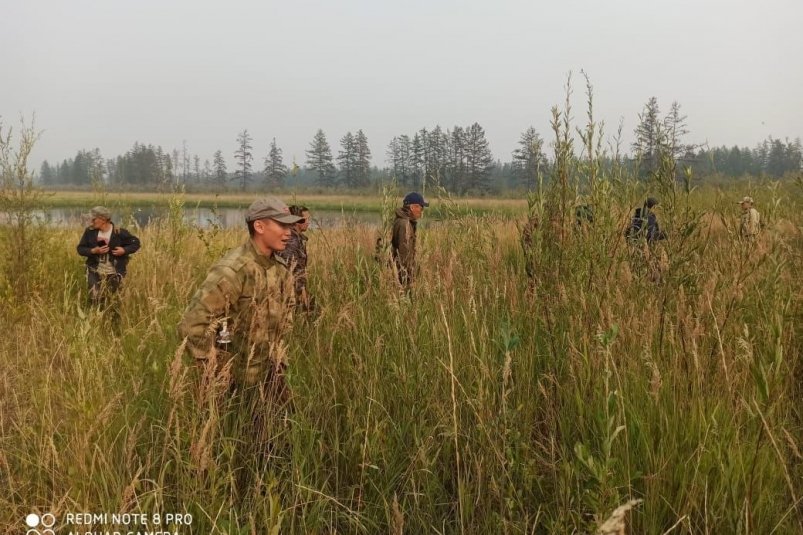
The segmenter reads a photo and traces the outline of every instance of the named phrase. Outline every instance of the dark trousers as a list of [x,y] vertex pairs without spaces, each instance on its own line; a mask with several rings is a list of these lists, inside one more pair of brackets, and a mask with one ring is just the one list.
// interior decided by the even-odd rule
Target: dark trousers
[[91,304],[103,307],[110,304],[113,296],[119,291],[122,283],[123,276],[119,274],[109,275],[99,275],[96,270],[87,269],[87,278],[89,293],[89,297]]

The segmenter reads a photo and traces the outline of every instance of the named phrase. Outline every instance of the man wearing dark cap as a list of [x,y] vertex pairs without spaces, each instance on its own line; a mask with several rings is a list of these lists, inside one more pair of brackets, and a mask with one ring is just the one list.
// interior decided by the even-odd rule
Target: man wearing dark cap
[[240,246],[231,250],[220,260],[212,266],[206,278],[191,300],[178,327],[179,333],[185,339],[188,352],[204,370],[205,376],[231,373],[230,384],[235,390],[254,390],[259,392],[259,397],[281,406],[290,398],[284,382],[284,371],[286,367],[286,348],[284,339],[291,326],[294,292],[292,277],[284,261],[276,254],[285,248],[293,226],[303,218],[292,214],[284,203],[276,197],[266,197],[251,204],[246,213],[245,218],[250,237]]
[[416,232],[417,222],[422,216],[424,207],[430,206],[419,192],[410,192],[403,198],[403,206],[396,210],[396,215],[393,226],[391,244],[392,254],[398,274],[399,282],[405,289],[409,289],[412,284],[416,269]]
[[110,297],[118,291],[126,274],[129,256],[140,249],[140,240],[125,229],[115,226],[111,220],[111,211],[104,206],[94,206],[89,214],[90,224],[85,230],[77,247],[78,254],[86,258],[87,279],[90,299],[93,304],[106,305]]

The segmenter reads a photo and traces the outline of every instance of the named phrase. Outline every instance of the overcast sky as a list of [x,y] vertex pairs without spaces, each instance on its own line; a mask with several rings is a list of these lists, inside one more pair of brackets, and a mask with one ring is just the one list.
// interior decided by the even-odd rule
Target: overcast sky
[[639,112],[649,97],[656,96],[664,113],[676,99],[688,117],[689,141],[752,147],[766,137],[803,137],[803,0],[556,0],[549,2],[501,0],[409,0],[269,1],[137,0],[70,1],[0,0],[0,115],[6,126],[16,126],[21,115],[36,114],[37,127],[44,131],[33,158],[36,167],[43,158],[54,162],[74,155],[77,150],[99,147],[106,158],[123,153],[137,141],[174,149],[186,142],[190,152],[210,161],[213,151],[222,149],[231,167],[237,133],[246,127],[254,138],[255,168],[260,168],[271,138],[275,136],[287,162],[305,162],[304,152],[318,127],[324,130],[336,154],[339,138],[360,128],[367,134],[376,164],[384,164],[386,146],[393,136],[440,124],[444,128],[478,122],[484,127],[495,157],[508,160],[521,132],[531,124],[549,141],[550,107],[563,101],[566,74],[574,72],[574,116],[578,127],[585,119],[582,68],[594,83],[596,117],[606,122],[606,131],[612,135],[622,117],[628,143]]

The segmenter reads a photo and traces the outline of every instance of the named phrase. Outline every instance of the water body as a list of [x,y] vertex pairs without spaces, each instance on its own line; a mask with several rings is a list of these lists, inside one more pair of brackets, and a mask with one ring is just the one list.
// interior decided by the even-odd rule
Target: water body
[[[207,208],[186,208],[182,209],[184,221],[188,224],[204,228],[215,226],[222,228],[242,228],[245,224],[244,217],[245,209],[235,208],[219,208],[214,210]],[[312,211],[311,228],[334,228],[346,225],[360,224],[377,227],[381,224],[381,214],[376,212]],[[150,208],[130,208],[112,211],[113,220],[122,226],[144,228],[150,224],[167,218],[169,214],[168,207],[152,207]],[[83,227],[88,225],[87,210],[78,208],[50,208],[34,212],[37,222],[56,227]],[[0,214],[0,222],[8,223],[8,217]]]

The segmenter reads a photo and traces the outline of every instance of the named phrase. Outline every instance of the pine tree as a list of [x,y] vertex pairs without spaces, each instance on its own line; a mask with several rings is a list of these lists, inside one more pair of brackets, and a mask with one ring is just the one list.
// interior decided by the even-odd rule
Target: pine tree
[[213,170],[210,162],[207,158],[204,161],[204,166],[202,172],[202,182],[205,183],[211,181],[213,174]]
[[182,171],[181,175],[182,179],[182,183],[187,183],[188,177],[190,170],[190,154],[189,154],[186,140],[183,140],[182,149]]
[[171,156],[171,177],[175,177],[175,183],[178,184],[178,180],[180,175],[180,167],[181,161],[179,152],[177,149],[173,149]]
[[317,181],[319,185],[331,187],[335,186],[336,181],[335,170],[331,149],[323,131],[320,128],[315,135],[306,153],[307,159],[307,167],[317,173]]
[[448,161],[448,151],[449,139],[447,134],[443,132],[440,126],[436,125],[434,129],[429,132],[428,137],[428,149],[429,161],[427,164],[427,169],[428,177],[438,182],[445,176],[446,168]]
[[193,156],[193,161],[194,181],[199,184],[202,180],[202,172],[200,162],[200,158],[197,154]]
[[464,193],[467,190],[483,192],[487,192],[490,188],[490,173],[494,166],[493,158],[485,134],[484,130],[477,122],[466,129],[464,140],[466,165]]
[[252,159],[252,147],[251,143],[252,139],[246,128],[237,136],[237,149],[234,155],[237,165],[234,179],[240,182],[242,191],[246,190],[247,186],[251,179]]
[[357,156],[355,139],[351,132],[349,132],[340,140],[341,148],[338,154],[337,159],[340,170],[340,181],[349,188],[357,187],[356,178]]
[[228,181],[227,167],[221,150],[217,150],[213,156],[214,178],[216,183],[220,189],[225,189]]
[[356,163],[355,176],[357,185],[361,187],[369,186],[370,182],[370,176],[371,168],[370,164],[371,156],[371,152],[368,143],[367,137],[360,128],[355,137]]
[[388,159],[391,163],[391,168],[392,174],[399,184],[406,186],[410,184],[410,139],[406,134],[392,139],[388,147],[386,154]]
[[53,185],[56,180],[56,175],[54,170],[46,160],[44,160],[41,166],[39,179],[42,185]]
[[635,156],[640,163],[641,169],[648,174],[654,173],[658,168],[660,160],[660,150],[664,142],[664,133],[662,124],[659,118],[659,109],[656,97],[651,97],[645,106],[643,111],[639,115],[639,123],[634,132],[636,139],[632,146]]
[[666,133],[666,143],[668,152],[673,158],[677,159],[683,156],[688,152],[689,146],[683,143],[683,137],[689,133],[686,122],[687,116],[681,115],[679,102],[674,101],[671,106],[670,111],[664,119],[664,129]]
[[265,165],[264,171],[266,184],[269,187],[280,187],[284,185],[284,180],[288,172],[287,167],[283,164],[282,151],[276,144],[276,139],[273,137],[268,154],[264,161]]
[[543,151],[543,140],[533,127],[531,126],[522,133],[518,143],[519,147],[513,151],[512,171],[518,185],[525,186],[529,189],[535,186],[536,181],[539,174],[545,171],[547,161],[546,156]]
[[462,127],[456,126],[453,131],[449,133],[448,142],[448,152],[447,183],[451,191],[458,192],[467,190],[465,183],[465,171],[466,165],[464,143],[464,132]]

